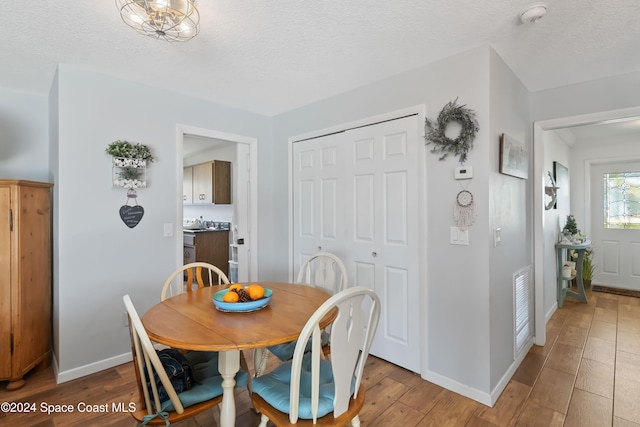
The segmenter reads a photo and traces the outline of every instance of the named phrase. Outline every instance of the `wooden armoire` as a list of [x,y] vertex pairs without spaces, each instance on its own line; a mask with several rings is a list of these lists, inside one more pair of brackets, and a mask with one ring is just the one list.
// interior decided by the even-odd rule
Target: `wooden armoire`
[[51,242],[51,188],[53,184],[20,180],[0,180],[0,380],[8,380],[7,390],[11,390],[19,388],[24,385],[23,375],[38,365],[45,366],[49,364],[51,356],[52,259]]

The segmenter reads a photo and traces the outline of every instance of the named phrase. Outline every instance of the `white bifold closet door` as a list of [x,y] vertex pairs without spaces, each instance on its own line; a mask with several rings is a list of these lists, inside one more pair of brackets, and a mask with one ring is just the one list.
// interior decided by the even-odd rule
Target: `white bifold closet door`
[[294,262],[295,266],[294,278],[304,258],[319,250],[333,252],[344,261],[348,271],[349,286],[367,286],[380,296],[382,303],[381,319],[371,350],[372,354],[415,372],[420,372],[419,312],[420,308],[419,275],[419,171],[418,144],[425,142],[419,137],[418,117],[415,115],[361,127],[330,135],[293,143]]

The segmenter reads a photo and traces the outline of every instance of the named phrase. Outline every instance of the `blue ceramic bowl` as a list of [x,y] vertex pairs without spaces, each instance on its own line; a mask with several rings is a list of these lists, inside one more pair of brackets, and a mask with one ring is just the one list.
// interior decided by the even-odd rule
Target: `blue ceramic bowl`
[[213,303],[215,304],[216,308],[222,311],[235,312],[248,312],[258,310],[268,305],[272,297],[273,291],[265,287],[265,296],[258,300],[253,301],[232,303],[223,301],[224,296],[229,290],[229,288],[216,292],[213,297]]

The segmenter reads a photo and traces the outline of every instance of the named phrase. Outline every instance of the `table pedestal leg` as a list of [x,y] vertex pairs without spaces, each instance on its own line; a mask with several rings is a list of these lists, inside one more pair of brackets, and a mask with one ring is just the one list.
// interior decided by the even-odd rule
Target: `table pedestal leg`
[[221,351],[219,354],[219,370],[223,380],[222,384],[223,392],[223,398],[221,404],[221,427],[231,427],[235,425],[236,412],[234,396],[235,378],[236,373],[239,371],[239,364],[240,354],[238,350],[232,351]]

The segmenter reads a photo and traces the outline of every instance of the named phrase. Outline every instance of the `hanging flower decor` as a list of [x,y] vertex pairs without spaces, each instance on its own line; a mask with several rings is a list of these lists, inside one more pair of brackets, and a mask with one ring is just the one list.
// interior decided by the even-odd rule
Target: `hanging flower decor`
[[[117,140],[107,146],[106,153],[113,155],[113,174],[112,178],[114,187],[123,188],[128,188],[127,197],[127,202],[119,210],[120,218],[128,228],[133,228],[138,225],[144,214],[144,208],[138,204],[136,188],[146,188],[146,165],[154,160],[149,147],[143,144]],[[131,199],[136,205],[129,206]]]
[[125,141],[117,140],[107,146],[106,152],[114,157],[134,159],[142,159],[149,163],[153,162],[154,159],[148,146],[140,143],[132,143]]
[[[434,153],[444,153],[438,160],[445,160],[450,153],[459,156],[459,160],[462,165],[467,160],[467,153],[473,148],[473,141],[479,129],[475,111],[469,109],[464,105],[457,105],[457,97],[456,100],[450,102],[446,104],[440,113],[436,121],[426,119],[426,136],[427,144],[433,143],[436,146],[430,151]],[[449,138],[445,134],[448,124],[452,122],[458,122],[461,126],[461,130],[459,135],[454,139]]]
[[148,146],[138,143],[131,143],[127,141],[117,140],[107,146],[105,151],[109,154],[113,156],[113,186],[121,188],[146,188],[146,169],[147,163],[151,163],[154,159]]

